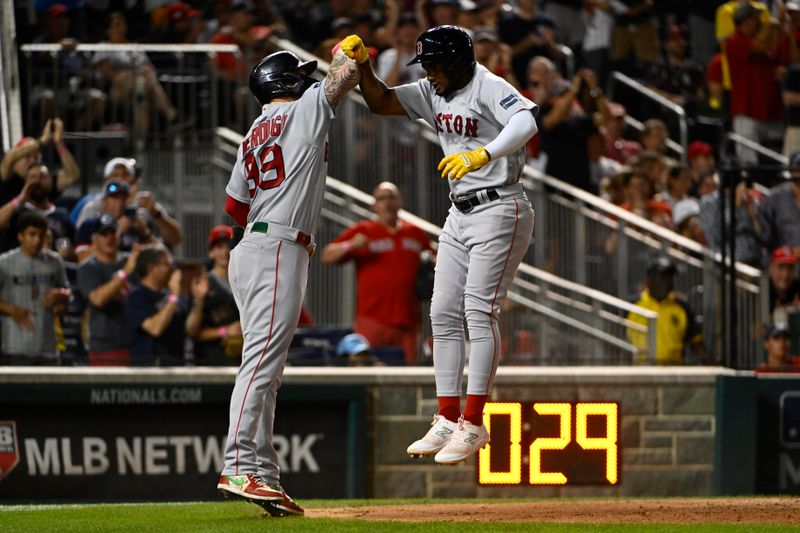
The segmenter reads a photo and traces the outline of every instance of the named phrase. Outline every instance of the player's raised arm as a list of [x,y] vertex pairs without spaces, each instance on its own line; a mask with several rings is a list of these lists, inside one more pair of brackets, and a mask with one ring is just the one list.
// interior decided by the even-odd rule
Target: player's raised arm
[[357,62],[360,73],[360,86],[362,94],[369,108],[373,113],[381,115],[406,115],[406,111],[400,103],[393,89],[386,86],[375,74],[369,61],[368,53],[361,39],[356,35],[350,35],[341,41],[340,46],[342,52]]
[[325,95],[327,100],[331,107],[335,107],[343,99],[345,95],[359,83],[360,76],[360,72],[356,62],[343,53],[337,51],[334,56],[329,68],[324,85]]

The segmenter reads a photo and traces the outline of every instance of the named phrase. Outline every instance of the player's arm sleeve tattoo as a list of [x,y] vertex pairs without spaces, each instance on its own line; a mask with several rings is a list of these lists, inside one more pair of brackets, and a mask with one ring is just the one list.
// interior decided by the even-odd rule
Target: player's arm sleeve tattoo
[[336,53],[329,68],[324,85],[325,95],[327,100],[331,107],[335,107],[343,99],[347,92],[354,88],[360,82],[360,72],[355,61],[349,58],[342,53]]

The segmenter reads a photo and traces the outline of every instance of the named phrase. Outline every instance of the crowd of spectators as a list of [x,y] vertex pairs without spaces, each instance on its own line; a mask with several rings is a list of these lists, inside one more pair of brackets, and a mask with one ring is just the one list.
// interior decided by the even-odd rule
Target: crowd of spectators
[[[188,287],[180,286],[182,269],[172,269],[170,249],[182,242],[182,229],[150,192],[139,189],[143,171],[132,158],[114,157],[105,164],[102,191],[80,198],[69,211],[59,203],[62,189],[75,182],[81,173],[63,142],[63,123],[58,119],[47,122],[39,139],[24,138],[3,156],[0,195],[6,200],[0,209],[0,307],[2,326],[2,348],[0,362],[10,364],[57,362],[60,353],[96,365],[152,364],[157,357],[160,364],[184,363],[184,331],[195,337],[200,327],[210,320],[217,303],[204,304],[208,288],[204,271],[194,272]],[[42,161],[42,147],[54,143],[61,169],[53,172]],[[216,265],[225,260],[218,251],[211,253]],[[232,326],[226,336],[237,336],[236,328]],[[190,302],[203,304],[190,308]],[[218,238],[211,250],[218,248]],[[158,342],[170,343],[166,348]]]
[[[42,123],[50,117],[39,139],[24,138],[3,158],[0,252],[14,248],[19,238],[16,223],[26,211],[46,216],[55,251],[68,263],[89,260],[118,267],[104,283],[114,282],[97,302],[128,300],[137,275],[148,275],[150,292],[170,291],[179,281],[157,275],[170,258],[168,254],[139,267],[130,259],[146,248],[168,251],[182,240],[181,228],[151,194],[138,190],[142,169],[123,156],[109,161],[103,172],[103,190],[80,202],[67,217],[55,200],[60,192],[80,178],[80,170],[63,142],[64,128],[81,130],[125,128],[139,136],[163,127],[183,127],[201,119],[194,110],[182,109],[162,83],[159,71],[175,73],[188,65],[212,73],[223,87],[217,97],[241,108],[250,99],[245,86],[248,61],[272,50],[271,37],[285,37],[329,60],[331,46],[347,34],[358,33],[365,42],[380,75],[391,85],[414,81],[425,74],[418,66],[405,65],[414,54],[415,35],[437,24],[458,24],[472,33],[477,60],[540,104],[539,133],[528,145],[529,161],[551,175],[717,251],[722,247],[720,195],[735,188],[734,222],[737,260],[770,270],[776,249],[788,246],[800,252],[798,199],[800,195],[800,76],[800,2],[606,0],[399,0],[369,1],[263,0],[85,2],[34,2],[34,11],[17,11],[19,42],[60,43],[59,54],[36,54],[22,66],[35,72],[38,85],[24,97]],[[184,280],[169,317],[155,321],[166,329],[176,316],[190,326],[182,330],[197,341],[196,357],[227,362],[237,345],[220,341],[241,336],[233,308],[225,298],[224,253],[212,250],[210,274]],[[683,161],[669,141],[671,122],[654,112],[638,132],[628,120],[628,110],[640,102],[612,101],[606,96],[613,71],[620,71],[684,108],[689,120],[718,124],[720,132],[693,130]],[[719,156],[735,155],[745,165],[759,162],[754,152],[738,146],[734,155],[722,145],[720,131],[727,129],[791,155],[789,179],[764,196],[744,173],[734,180],[718,173]],[[177,59],[172,55],[135,52],[77,53],[74,45],[81,42],[237,44],[245,61],[230,53]],[[97,252],[110,230],[109,218],[116,224],[116,254]],[[59,158],[57,173],[41,163],[41,149],[52,144]],[[115,346],[88,347],[101,360],[120,357]],[[199,311],[210,301],[229,308],[226,312]],[[140,334],[164,333],[141,325]],[[136,315],[142,325],[154,322]]]
[[[360,34],[388,84],[407,82],[424,75],[419,67],[405,67],[417,34],[434,25],[456,24],[466,28],[474,38],[478,61],[522,90],[532,91],[539,105],[564,95],[567,86],[578,108],[569,114],[596,112],[603,105],[593,97],[606,88],[612,70],[627,73],[686,109],[690,118],[702,115],[724,118],[736,132],[769,143],[782,139],[785,106],[788,127],[792,127],[792,107],[798,104],[797,70],[790,67],[800,59],[796,42],[800,32],[800,3],[779,0],[766,4],[736,0],[664,0],[362,0],[355,2],[304,0],[133,1],[122,2],[34,2],[35,11],[17,10],[19,41],[63,45],[60,54],[33,54],[29,65],[39,83],[29,97],[39,117],[51,117],[62,111],[72,130],[123,125],[140,134],[152,130],[154,122],[164,126],[186,126],[200,119],[171,99],[158,77],[158,68],[178,75],[176,68],[200,67],[229,87],[217,92],[239,107],[246,101],[246,77],[249,61],[273,49],[272,37],[284,37],[328,60],[332,45],[349,33]],[[197,53],[178,58],[175,54],[107,51],[88,55],[76,52],[77,43],[106,43],[235,44],[243,54],[220,53],[209,58]],[[535,91],[531,73],[536,59],[548,59],[554,68],[546,91]],[[580,68],[593,72],[592,83],[584,76],[570,86]],[[799,146],[787,140],[787,154]],[[744,150],[739,156],[746,160],[754,154]]]

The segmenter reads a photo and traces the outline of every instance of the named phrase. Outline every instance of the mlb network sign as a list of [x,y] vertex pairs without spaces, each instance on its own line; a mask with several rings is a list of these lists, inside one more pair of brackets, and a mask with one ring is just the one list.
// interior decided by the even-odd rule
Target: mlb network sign
[[[68,402],[21,402],[5,407],[0,425],[0,501],[28,502],[105,500],[116,501],[217,499],[216,482],[223,468],[228,417],[226,394],[202,394],[195,388],[172,388],[126,387],[111,391],[97,389],[79,392]],[[348,496],[345,479],[353,479],[349,459],[358,458],[348,437],[359,433],[348,430],[350,409],[348,401],[299,399],[282,401],[279,392],[274,441],[283,484],[294,497],[340,498]]]

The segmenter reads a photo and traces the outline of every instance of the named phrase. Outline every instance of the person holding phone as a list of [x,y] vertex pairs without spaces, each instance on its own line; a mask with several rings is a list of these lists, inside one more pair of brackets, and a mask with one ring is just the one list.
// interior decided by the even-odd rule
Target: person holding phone
[[78,228],[76,253],[79,261],[84,260],[95,252],[92,239],[92,230],[103,215],[111,215],[118,224],[118,250],[126,252],[130,252],[137,245],[159,242],[154,236],[152,230],[138,215],[136,208],[128,206],[128,200],[130,193],[130,186],[123,180],[112,179],[105,184],[100,203],[100,215],[85,219]]
[[[110,180],[121,180],[127,183],[129,190],[127,205],[129,209],[126,213],[129,219],[134,220],[134,211],[156,235],[156,239],[171,247],[179,245],[182,241],[182,229],[178,223],[157,200],[151,192],[139,190],[141,172],[134,159],[122,157],[116,157],[109,160],[104,167],[104,187]],[[99,216],[102,212],[101,204],[103,196],[102,191],[81,198],[70,213],[70,217],[79,227],[86,219]]]

